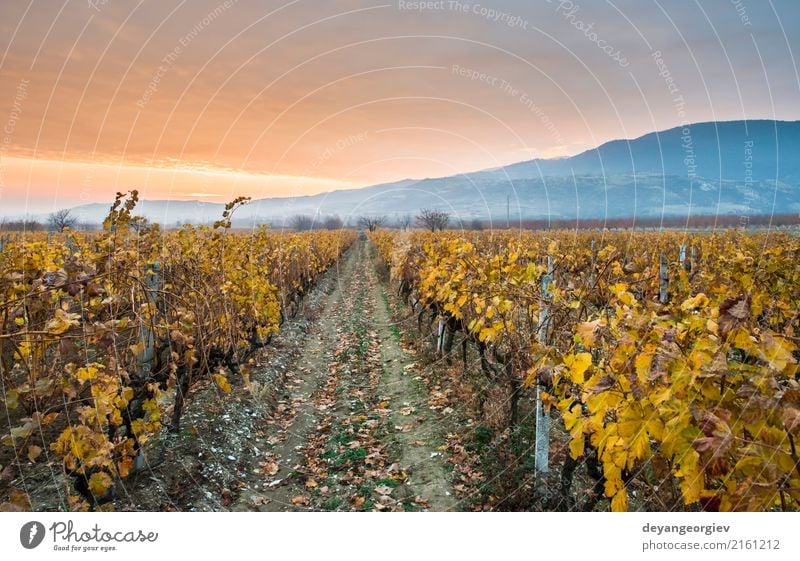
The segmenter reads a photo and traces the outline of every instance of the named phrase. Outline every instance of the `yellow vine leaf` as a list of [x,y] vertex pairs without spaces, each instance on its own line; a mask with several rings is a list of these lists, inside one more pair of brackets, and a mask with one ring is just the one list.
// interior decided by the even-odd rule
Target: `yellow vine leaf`
[[683,498],[685,504],[691,504],[699,501],[704,489],[704,478],[702,472],[693,472],[685,475],[680,482],[680,486]]
[[759,354],[761,358],[777,371],[781,371],[785,369],[787,365],[792,364],[796,362],[791,352],[797,348],[787,341],[765,334],[762,338],[762,342],[759,350]]
[[592,363],[592,354],[584,352],[573,355],[568,355],[564,357],[564,364],[569,368],[571,381],[576,384],[583,384],[585,380],[583,376]]
[[623,488],[616,493],[612,499],[611,504],[611,508],[613,512],[626,512],[628,509],[628,499],[626,490]]
[[585,441],[582,435],[578,438],[572,438],[569,444],[570,454],[572,458],[576,460],[581,457],[584,453],[584,449]]
[[223,392],[227,394],[231,393],[232,389],[225,375],[221,373],[216,373],[212,376],[216,384]]
[[652,354],[641,353],[636,356],[634,363],[636,373],[640,383],[647,383],[652,364]]
[[92,474],[89,480],[89,489],[92,494],[99,497],[104,496],[113,484],[111,477],[106,472],[97,472]]
[[597,332],[602,320],[598,319],[596,320],[582,323],[577,326],[577,331],[581,344],[586,348],[591,348],[595,345]]
[[695,296],[687,299],[681,304],[681,310],[688,311],[706,307],[709,303],[709,299],[704,293],[700,293]]
[[46,324],[45,329],[52,335],[61,335],[79,324],[80,316],[79,314],[69,313],[58,307],[55,312],[54,317]]

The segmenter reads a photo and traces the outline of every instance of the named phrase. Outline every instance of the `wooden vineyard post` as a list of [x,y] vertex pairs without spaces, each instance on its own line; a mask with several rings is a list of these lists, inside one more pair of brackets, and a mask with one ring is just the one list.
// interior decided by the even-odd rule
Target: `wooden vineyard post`
[[679,257],[679,261],[682,266],[686,267],[686,246],[687,245],[683,244],[680,246]]
[[66,237],[66,245],[71,256],[73,256],[78,253],[79,247],[73,238],[71,234]]
[[667,304],[669,300],[668,295],[668,264],[666,254],[661,253],[660,257],[659,276],[659,301],[663,304]]
[[443,317],[440,316],[438,321],[437,342],[436,350],[437,354],[444,354],[444,347],[445,329],[446,323]]
[[[549,447],[550,417],[544,406],[541,397],[543,390],[541,384],[537,382],[535,389],[535,434],[534,465],[537,490],[542,494],[544,490],[544,479],[549,470]],[[551,288],[553,280],[553,263],[552,256],[547,256],[547,273],[542,276],[541,283],[542,299],[548,303],[552,299]],[[541,344],[546,345],[548,341],[548,336],[551,320],[549,307],[546,303],[539,316],[539,330],[538,337]]]
[[143,321],[140,327],[140,340],[144,347],[138,358],[138,363],[140,375],[143,379],[148,377],[151,370],[154,353],[155,336],[153,326],[154,318],[156,311],[156,293],[159,288],[161,265],[159,262],[154,262],[146,266],[145,273],[146,295],[146,302],[150,310],[151,318],[147,323]]
[[[154,324],[157,310],[156,301],[156,293],[160,287],[160,278],[161,266],[160,262],[154,262],[145,266],[146,301],[150,314],[149,321],[143,321],[140,327],[140,341],[145,346],[137,358],[139,375],[143,381],[151,375],[152,363],[154,356],[155,339]],[[146,461],[143,449],[139,448],[139,452],[134,460],[134,473],[146,468]]]

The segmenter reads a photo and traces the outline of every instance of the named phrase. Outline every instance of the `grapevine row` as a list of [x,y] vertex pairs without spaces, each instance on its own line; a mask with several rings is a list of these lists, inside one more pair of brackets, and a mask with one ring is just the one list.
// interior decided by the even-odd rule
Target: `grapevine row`
[[215,226],[189,227],[167,232],[134,215],[137,192],[118,196],[100,233],[65,233],[48,240],[46,235],[6,244],[0,257],[0,377],[5,405],[13,423],[1,443],[13,447],[17,464],[24,461],[58,460],[66,474],[72,475],[80,495],[67,491],[71,508],[87,508],[110,498],[114,484],[142,466],[144,445],[166,425],[177,432],[191,390],[209,379],[224,393],[231,392],[231,375],[248,385],[256,351],[267,343],[319,274],[331,266],[354,239],[352,232],[274,233],[263,227],[245,234],[231,230],[231,215],[246,199],[231,202]]
[[[455,331],[477,346],[486,375],[506,380],[511,386],[511,423],[515,422],[520,387],[538,384],[544,407],[560,418],[569,436],[569,454],[561,464],[561,492],[567,500],[574,470],[581,461],[595,466],[598,494],[609,500],[611,510],[628,510],[633,488],[662,499],[662,506],[722,510],[797,510],[800,503],[800,391],[798,380],[798,332],[800,328],[800,239],[789,234],[728,232],[709,234],[661,233],[557,232],[537,233],[487,232],[397,233],[378,231],[371,237],[402,293],[421,315],[429,311],[439,320],[443,331],[437,350],[448,353]],[[487,356],[503,366],[499,371],[488,363]]]

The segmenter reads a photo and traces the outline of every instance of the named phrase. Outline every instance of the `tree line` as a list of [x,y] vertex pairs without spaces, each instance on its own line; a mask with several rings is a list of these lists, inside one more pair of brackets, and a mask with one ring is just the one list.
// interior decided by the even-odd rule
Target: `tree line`
[[75,229],[90,230],[99,228],[99,225],[82,223],[69,209],[63,209],[51,213],[43,223],[37,220],[25,219],[10,220],[4,219],[0,220],[0,231],[25,231],[29,232],[46,231],[62,232],[66,229],[75,230]]
[[[726,215],[702,215],[686,217],[630,217],[583,219],[526,219],[514,221],[510,226],[521,230],[602,229],[621,230],[632,229],[702,229],[788,227],[800,225],[800,213],[750,216]],[[385,215],[363,215],[347,222],[337,215],[318,217],[302,214],[293,216],[287,220],[286,226],[293,231],[332,230],[353,227],[372,232],[383,226],[407,231],[413,226],[434,232],[443,230],[451,226],[457,229],[477,230],[490,229],[502,229],[509,226],[505,221],[496,222],[475,218],[465,221],[454,221],[451,214],[443,210],[423,208],[416,215],[406,214],[390,218]],[[51,231],[58,232],[78,229],[91,230],[98,226],[82,223],[68,208],[51,213],[44,222],[26,219],[0,221],[0,231]]]
[[[416,216],[409,214],[400,216],[390,221],[386,215],[362,215],[355,220],[355,226],[366,231],[373,232],[381,227],[392,227],[404,230],[408,229],[414,224],[418,227],[434,232],[446,229],[450,221],[450,213],[444,211],[432,209],[422,209]],[[343,220],[335,215],[322,218],[316,218],[310,215],[295,215],[287,222],[290,228],[297,231],[307,231],[315,229],[339,229],[346,226]]]

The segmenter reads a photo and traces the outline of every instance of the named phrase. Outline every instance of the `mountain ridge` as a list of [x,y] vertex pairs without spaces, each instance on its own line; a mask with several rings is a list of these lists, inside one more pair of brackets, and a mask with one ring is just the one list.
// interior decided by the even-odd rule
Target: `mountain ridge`
[[[702,214],[769,214],[778,209],[782,212],[800,212],[800,157],[800,121],[758,120],[740,121],[707,121],[647,133],[631,139],[614,139],[570,157],[531,160],[450,176],[420,179],[408,179],[305,196],[258,199],[236,212],[238,222],[282,222],[299,213],[322,217],[334,214],[351,221],[363,214],[397,217],[418,212],[422,208],[437,208],[451,212],[455,219],[595,218],[633,216],[686,216]],[[181,222],[210,222],[220,217],[224,204],[201,201],[146,201],[142,201],[136,212],[154,221],[169,224]],[[109,206],[94,203],[72,208],[86,222],[100,222]]]

